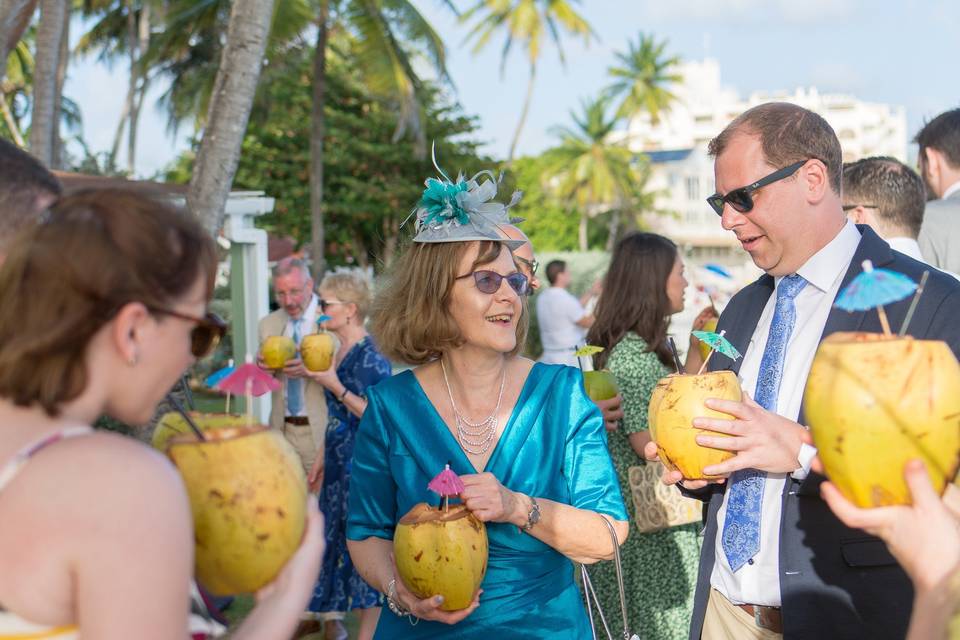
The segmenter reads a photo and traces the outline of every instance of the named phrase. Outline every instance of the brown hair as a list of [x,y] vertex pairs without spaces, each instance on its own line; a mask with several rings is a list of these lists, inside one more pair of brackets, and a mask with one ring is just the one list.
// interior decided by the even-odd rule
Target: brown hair
[[826,166],[829,185],[838,196],[841,191],[842,154],[840,143],[832,127],[820,116],[812,111],[790,103],[773,102],[760,105],[745,112],[732,121],[717,137],[709,142],[708,153],[715,157],[721,155],[733,137],[741,133],[756,135],[760,138],[762,150],[766,161],[775,168],[782,168],[799,161],[809,159],[818,159]]
[[629,331],[633,331],[647,343],[648,351],[655,353],[662,364],[673,367],[672,358],[667,342],[667,330],[672,307],[665,286],[679,254],[676,245],[666,237],[651,233],[633,232],[621,239],[615,247],[596,309],[596,319],[589,331],[587,338],[588,344],[603,347],[604,351],[594,356],[594,366],[599,370],[605,366],[613,349]]
[[217,258],[213,241],[194,218],[157,201],[126,190],[88,190],[63,198],[40,223],[20,234],[0,272],[0,395],[23,407],[38,404],[51,416],[57,415],[59,405],[79,397],[88,383],[85,358],[89,341],[124,305],[136,301],[153,308],[165,308],[185,294],[201,275],[206,278],[207,297],[211,296]]
[[938,150],[945,156],[948,165],[955,169],[960,168],[960,108],[941,113],[932,120],[926,123],[913,139],[919,145],[919,161],[922,167],[925,163],[925,149],[930,148]]
[[922,179],[911,168],[892,157],[872,157],[845,164],[843,168],[843,196],[845,204],[856,205],[868,205],[877,207],[877,217],[881,222],[907,234],[914,239],[918,236],[923,218],[926,198],[926,190]]
[[357,307],[358,320],[364,320],[370,308],[371,299],[369,287],[365,278],[358,274],[352,273],[333,273],[325,276],[317,289],[330,289],[345,303],[352,303]]
[[[371,321],[371,330],[380,349],[388,359],[415,365],[424,364],[440,357],[444,352],[463,345],[463,338],[449,310],[451,293],[458,275],[457,270],[461,259],[472,243],[467,242],[446,242],[442,243],[414,243],[400,257],[374,300]],[[494,262],[504,248],[500,242],[480,241],[478,256],[469,270]],[[516,328],[517,344],[509,355],[516,355],[524,346],[528,327],[527,296],[521,296],[523,309]]]
[[55,199],[61,192],[61,184],[41,163],[28,153],[6,140],[0,139],[0,251],[3,251],[6,245],[20,229],[35,222],[45,208],[44,198]]

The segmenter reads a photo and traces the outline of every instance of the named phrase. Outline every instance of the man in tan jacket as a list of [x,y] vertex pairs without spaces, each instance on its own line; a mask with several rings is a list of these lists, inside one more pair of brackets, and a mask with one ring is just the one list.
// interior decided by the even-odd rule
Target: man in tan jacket
[[[323,454],[328,415],[323,387],[309,378],[299,355],[287,362],[285,368],[274,373],[282,383],[281,389],[272,393],[270,426],[280,431],[299,455],[305,474],[309,473],[316,457]],[[273,271],[274,296],[280,308],[260,320],[259,335],[261,343],[269,336],[285,336],[293,338],[298,345],[303,336],[317,332],[317,318],[321,315],[318,299],[313,290],[313,282],[303,261],[294,257],[279,261]]]

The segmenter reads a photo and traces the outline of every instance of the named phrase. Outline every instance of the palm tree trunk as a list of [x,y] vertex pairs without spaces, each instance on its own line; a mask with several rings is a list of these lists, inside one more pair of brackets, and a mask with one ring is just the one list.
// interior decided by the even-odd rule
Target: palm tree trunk
[[226,204],[239,161],[240,152],[260,74],[273,12],[273,0],[234,0],[232,7],[226,41],[216,78],[203,136],[195,164],[187,198],[188,207],[200,220],[211,234],[216,235],[221,226]]
[[[140,14],[135,26],[135,48],[130,49],[136,53],[131,53],[131,76],[130,80],[133,93],[129,115],[128,140],[128,171],[132,176],[135,171],[136,149],[139,115],[148,86],[148,80],[145,71],[142,66],[141,60],[149,45],[150,29],[150,2],[143,2],[141,7]],[[131,3],[130,11],[132,15],[135,13],[133,3]]]
[[120,116],[108,159],[108,163],[109,171],[113,171],[116,166],[116,158],[118,154],[120,145],[123,138],[123,132],[128,120],[134,98],[128,86],[128,90]]
[[30,151],[40,162],[49,167],[53,165],[53,141],[56,124],[55,118],[57,111],[55,107],[58,60],[61,49],[61,39],[64,34],[64,24],[67,20],[69,0],[41,0],[41,16],[37,32],[34,77],[34,96],[31,122]]
[[57,67],[54,106],[55,111],[53,120],[54,124],[52,163],[51,167],[55,169],[63,169],[65,163],[63,142],[60,127],[62,113],[63,87],[65,82],[69,59],[69,30],[70,22],[69,13],[64,21]]
[[587,236],[588,226],[588,217],[586,211],[581,213],[578,232],[579,247],[580,251],[588,251],[588,240]]
[[4,61],[0,66],[0,80],[5,73],[7,59],[23,35],[38,4],[38,0],[0,0],[0,61]]
[[512,163],[515,156],[516,149],[521,132],[525,124],[532,98],[533,91],[536,73],[536,64],[531,64],[525,100],[520,119],[514,134],[511,144],[508,157],[508,163]]
[[608,252],[612,252],[618,238],[620,222],[620,209],[616,209],[611,212],[608,227],[608,236],[606,244],[606,249]]
[[0,112],[9,131],[17,147],[24,148],[26,145],[18,126],[9,107],[5,96],[0,95]]
[[310,175],[311,245],[312,269],[315,283],[320,284],[325,270],[324,182],[325,101],[326,95],[326,53],[328,36],[329,0],[323,0],[321,3],[313,69],[313,94],[311,120],[310,156],[311,160]]

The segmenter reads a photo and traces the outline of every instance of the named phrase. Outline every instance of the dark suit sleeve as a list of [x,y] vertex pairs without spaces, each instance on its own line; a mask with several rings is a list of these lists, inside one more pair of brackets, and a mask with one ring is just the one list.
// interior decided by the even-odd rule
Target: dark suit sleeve
[[948,344],[956,357],[960,360],[960,287],[956,287],[944,297],[934,312],[925,338],[930,339],[942,340]]

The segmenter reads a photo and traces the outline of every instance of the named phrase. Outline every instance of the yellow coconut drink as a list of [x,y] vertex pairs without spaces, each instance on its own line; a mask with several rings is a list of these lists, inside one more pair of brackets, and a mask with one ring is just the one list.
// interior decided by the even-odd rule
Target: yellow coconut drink
[[[582,371],[584,386],[587,396],[594,401],[601,401],[610,399],[616,396],[620,391],[615,377],[608,369],[600,370]],[[604,351],[602,347],[586,345],[573,352],[577,359],[589,357]]]
[[[169,441],[168,455],[181,473],[189,496],[195,529],[195,573],[200,582],[214,595],[223,595],[254,592],[272,581],[300,544],[305,526],[307,488],[299,457],[279,433],[262,426],[204,429],[205,442],[192,435],[179,436]],[[202,426],[206,420],[201,416],[197,421]]]
[[[154,448],[165,453],[168,443],[174,438],[191,434],[192,430],[183,415],[177,411],[172,411],[163,415],[158,422],[154,430],[151,442]],[[203,432],[217,429],[246,426],[248,422],[247,417],[225,413],[210,413],[190,412],[189,416]]]
[[333,362],[334,350],[334,343],[333,336],[324,330],[319,333],[306,335],[301,339],[300,349],[301,359],[308,370],[316,372],[328,370]]
[[834,333],[820,344],[809,375],[804,397],[805,414],[827,475],[846,497],[863,508],[910,503],[910,495],[903,477],[904,463],[913,458],[922,460],[936,489],[940,492],[956,474],[960,451],[960,366],[946,343],[870,333]]
[[715,437],[730,437],[725,434],[695,428],[692,423],[694,418],[701,417],[731,419],[729,415],[706,408],[704,402],[708,397],[741,402],[742,394],[737,376],[731,371],[718,371],[695,375],[673,374],[659,380],[651,396],[648,409],[648,418],[651,438],[657,444],[660,459],[669,469],[679,470],[685,479],[703,479],[711,477],[703,473],[704,467],[721,463],[733,457],[734,453],[699,445],[695,440],[698,435],[705,434]]
[[263,341],[260,350],[260,354],[264,364],[267,368],[276,370],[283,369],[287,361],[294,358],[297,352],[297,346],[292,338],[284,336],[270,336]]
[[405,585],[421,599],[441,595],[445,598],[440,608],[448,612],[469,607],[484,578],[488,560],[488,539],[485,525],[462,504],[450,505],[449,498],[460,494],[465,488],[448,463],[443,471],[428,484],[428,488],[441,496],[440,506],[434,507],[426,503],[419,503],[400,519],[394,534],[394,553],[398,572]]

